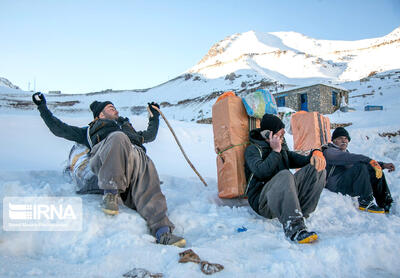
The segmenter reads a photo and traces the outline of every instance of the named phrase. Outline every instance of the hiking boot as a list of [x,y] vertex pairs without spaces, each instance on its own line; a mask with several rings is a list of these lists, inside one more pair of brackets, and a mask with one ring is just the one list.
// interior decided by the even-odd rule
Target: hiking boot
[[102,204],[101,206],[104,213],[108,215],[115,215],[119,213],[118,200],[118,194],[109,193],[105,193],[107,194],[104,194]]
[[163,233],[157,241],[157,243],[165,245],[171,245],[176,246],[181,248],[185,247],[186,243],[186,240],[182,237],[177,236],[173,234],[170,232],[165,232],[167,233]]
[[366,211],[371,213],[375,213],[384,214],[386,209],[378,207],[374,202],[373,200],[369,201],[360,200],[359,203],[359,210]]
[[318,238],[317,234],[314,232],[309,232],[306,230],[299,230],[292,238],[291,240],[301,244],[311,243],[317,240]]

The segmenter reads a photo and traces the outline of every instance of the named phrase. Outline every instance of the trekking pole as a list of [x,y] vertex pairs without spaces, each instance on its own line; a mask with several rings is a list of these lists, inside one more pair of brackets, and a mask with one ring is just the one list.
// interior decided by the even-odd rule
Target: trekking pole
[[[159,108],[153,105],[152,104],[152,108],[153,108],[160,113],[160,114],[166,123],[168,127],[173,135],[175,140],[184,156],[186,160],[190,166],[200,179],[206,187],[207,186],[208,186],[206,182],[195,168],[187,156],[176,135],[174,131],[166,118]],[[150,110],[151,117],[153,116]]]

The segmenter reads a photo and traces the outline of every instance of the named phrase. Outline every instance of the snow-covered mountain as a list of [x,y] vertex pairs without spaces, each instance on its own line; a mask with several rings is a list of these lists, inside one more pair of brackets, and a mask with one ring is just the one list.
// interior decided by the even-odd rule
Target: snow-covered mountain
[[295,32],[285,32],[263,33],[252,31],[241,34],[232,35],[215,44],[204,58],[188,72],[200,74],[209,79],[218,78],[228,74],[243,71],[255,72],[266,79],[283,84],[306,85],[310,82],[330,82],[339,83],[357,80],[367,76],[372,72],[382,72],[400,67],[400,61],[395,58],[400,49],[400,26],[385,37],[355,41],[331,41],[314,39]]
[[[200,62],[179,76],[169,81],[149,89],[139,90],[114,91],[110,90],[80,95],[48,95],[48,105],[56,111],[71,112],[89,112],[89,104],[95,100],[111,100],[122,111],[136,115],[145,113],[147,103],[153,101],[160,103],[164,112],[172,118],[179,120],[195,121],[211,117],[211,107],[217,97],[225,91],[231,90],[241,95],[259,88],[263,88],[275,92],[295,87],[319,83],[334,85],[340,85],[354,92],[358,89],[353,85],[355,81],[363,80],[367,77],[390,75],[399,76],[400,66],[400,59],[396,59],[400,50],[400,27],[384,37],[354,41],[333,41],[313,39],[295,32],[283,32],[263,33],[252,31],[241,34],[234,34],[213,45],[209,51]],[[30,98],[31,92],[15,94],[4,87],[0,87],[0,106],[4,108],[15,107],[27,110],[34,108]]]
[[1,77],[0,78],[0,86],[13,89],[20,89],[19,87],[11,83],[8,79]]

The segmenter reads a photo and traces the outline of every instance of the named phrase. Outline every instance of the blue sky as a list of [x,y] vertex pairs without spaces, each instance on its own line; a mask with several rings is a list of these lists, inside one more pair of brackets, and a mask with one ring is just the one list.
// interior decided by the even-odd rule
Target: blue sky
[[208,51],[212,45],[230,35],[254,30],[262,32],[295,31],[317,39],[340,40],[356,40],[384,36],[400,26],[400,0],[371,0],[353,1],[349,0],[259,1],[252,0],[242,1],[229,0],[211,1],[134,1],[36,0],[0,0],[0,77],[4,77],[27,91],[29,81],[31,90],[36,79],[36,91],[60,90],[64,93],[81,93],[112,89],[140,89],[154,86],[173,78],[195,65]]

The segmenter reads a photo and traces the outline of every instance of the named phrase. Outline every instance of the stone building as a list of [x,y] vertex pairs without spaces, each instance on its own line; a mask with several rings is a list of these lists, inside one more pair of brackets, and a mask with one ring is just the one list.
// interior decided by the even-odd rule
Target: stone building
[[315,111],[319,112],[323,114],[329,114],[335,112],[340,106],[343,97],[346,103],[348,103],[348,91],[342,88],[320,84],[315,84],[315,85],[293,89],[273,94],[277,103],[278,107],[288,107],[294,110],[298,111],[302,110],[311,112]]

